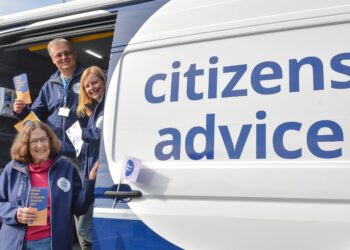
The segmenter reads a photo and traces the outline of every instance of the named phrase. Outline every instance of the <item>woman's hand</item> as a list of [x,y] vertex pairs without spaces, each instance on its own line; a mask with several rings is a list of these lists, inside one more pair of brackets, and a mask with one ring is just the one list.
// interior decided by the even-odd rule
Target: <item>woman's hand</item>
[[91,170],[89,174],[89,180],[95,180],[97,175],[97,171],[99,166],[99,161],[96,161]]
[[37,217],[36,210],[33,208],[23,207],[18,209],[16,215],[17,221],[23,224],[27,224],[31,221],[35,220]]

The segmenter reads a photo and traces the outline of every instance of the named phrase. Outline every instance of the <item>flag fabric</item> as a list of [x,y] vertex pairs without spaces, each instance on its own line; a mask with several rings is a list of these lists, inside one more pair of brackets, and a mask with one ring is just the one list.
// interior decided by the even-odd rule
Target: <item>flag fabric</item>
[[124,162],[123,171],[123,178],[131,182],[137,182],[137,179],[139,175],[141,167],[142,167],[141,160],[127,155]]

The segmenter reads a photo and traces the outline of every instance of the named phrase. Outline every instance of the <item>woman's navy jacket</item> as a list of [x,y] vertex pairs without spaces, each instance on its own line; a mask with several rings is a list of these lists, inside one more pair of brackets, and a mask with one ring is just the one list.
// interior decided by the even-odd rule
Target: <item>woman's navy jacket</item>
[[104,111],[104,96],[100,102],[92,107],[88,107],[93,110],[93,114],[89,117],[87,128],[82,128],[82,138],[84,142],[82,150],[82,167],[83,177],[86,178],[86,177],[99,157],[100,140],[101,138],[102,127],[101,127],[103,119]]
[[[90,181],[85,178],[83,188],[80,176],[75,168],[71,163],[60,156],[55,156],[53,165],[48,172],[51,201],[51,238],[52,250],[71,250],[73,243],[73,215],[80,215],[85,213],[94,200],[94,189],[95,181]],[[11,249],[22,250],[27,225],[19,223],[16,218],[18,208],[28,206],[31,186],[27,164],[15,161],[10,161],[6,166],[0,177],[0,221],[3,223],[0,231],[0,250],[7,250]]]

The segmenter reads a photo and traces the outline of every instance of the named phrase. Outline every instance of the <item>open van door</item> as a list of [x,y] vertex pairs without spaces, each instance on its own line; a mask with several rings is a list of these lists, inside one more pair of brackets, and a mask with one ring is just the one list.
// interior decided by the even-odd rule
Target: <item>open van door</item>
[[[41,88],[48,79],[57,69],[52,63],[46,48],[48,42],[53,39],[59,37],[64,37],[71,40],[78,56],[78,63],[84,67],[92,65],[97,65],[103,69],[107,70],[109,61],[110,52],[114,30],[116,15],[113,9],[109,9],[111,0],[102,0],[94,3],[91,1],[76,1],[7,15],[0,18],[0,172],[5,165],[10,161],[10,146],[15,136],[16,132],[14,126],[18,121],[12,113],[14,97],[12,94],[14,87],[13,78],[24,73],[27,75],[31,97],[34,102]],[[124,5],[133,1],[124,1],[116,0],[113,4],[114,9],[122,4]],[[94,51],[100,54],[102,58],[98,58],[87,53],[87,51]]]
[[[99,171],[96,192],[98,196],[94,212],[95,246],[101,249],[186,249],[293,250],[298,249],[337,250],[350,248],[350,170],[349,115],[346,110],[349,91],[350,53],[349,49],[350,7],[348,1],[297,1],[281,4],[276,1],[191,1],[173,0],[161,6],[156,1],[126,8],[120,11],[117,18],[116,33],[126,31],[133,22],[146,6],[153,9],[129,41],[118,42],[118,36],[114,39],[111,66],[109,72],[110,80],[105,107],[104,142],[106,160]],[[124,179],[125,189],[118,188],[126,155],[142,159],[142,166],[136,183]],[[118,199],[122,196],[120,191],[143,195],[128,202],[118,202],[114,208],[113,199],[104,198],[104,191],[112,191]]]

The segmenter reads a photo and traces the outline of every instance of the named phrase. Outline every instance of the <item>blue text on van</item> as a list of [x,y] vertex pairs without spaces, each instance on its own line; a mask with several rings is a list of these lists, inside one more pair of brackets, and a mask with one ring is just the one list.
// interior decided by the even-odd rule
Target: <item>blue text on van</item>
[[[248,89],[237,89],[237,85],[247,71],[247,64],[224,66],[221,74],[228,74],[231,78],[221,90],[218,98],[218,67],[214,67],[220,61],[216,55],[209,58],[209,63],[214,66],[208,69],[197,68],[197,64],[191,64],[188,69],[183,75],[186,83],[186,97],[192,101],[198,101],[205,98],[212,99],[248,96]],[[342,128],[337,122],[329,120],[321,120],[312,124],[308,130],[306,139],[309,151],[317,157],[328,159],[342,156],[342,147],[330,150],[324,150],[319,146],[319,142],[339,142],[345,140]],[[146,82],[144,94],[147,101],[152,104],[160,104],[167,101],[178,102],[179,98],[180,72],[178,72],[181,65],[181,61],[173,61],[172,66],[173,71],[170,78],[167,73],[158,73],[151,76]],[[195,126],[188,131],[185,140],[185,147],[186,153],[190,159],[197,160],[204,158],[214,159],[214,144],[215,114],[206,114],[206,127]],[[313,74],[313,91],[323,91],[325,87],[323,64],[321,59],[311,55],[300,60],[289,59],[289,92],[300,92],[300,72],[303,67],[311,67]],[[274,86],[263,86],[262,81],[283,79],[282,67],[275,61],[266,61],[258,64],[254,67],[250,76],[251,88],[260,95],[273,95],[281,92],[281,86],[274,81]],[[181,151],[181,134],[178,129],[169,127],[159,130],[159,136],[171,136],[172,139],[159,142],[155,147],[155,155],[158,160],[180,159]],[[285,122],[278,126],[274,132],[272,140],[275,153],[282,158],[289,159],[296,159],[302,157],[302,149],[287,149],[284,145],[283,138],[286,133],[292,131],[300,131],[303,123],[297,122]],[[244,124],[241,129],[236,144],[232,141],[230,132],[227,126],[218,126],[219,131],[230,159],[239,159],[251,130],[253,124]],[[334,71],[342,75],[350,77],[350,66],[343,63],[350,60],[350,53],[343,53],[335,55],[331,60],[329,65]],[[256,124],[256,159],[266,159],[266,124]],[[203,93],[196,90],[197,78],[204,76],[208,71],[208,89],[206,98]],[[194,138],[200,134],[206,138],[206,149],[200,153],[194,149]],[[330,85],[331,89],[350,89],[350,80],[344,81],[331,80]],[[170,92],[167,96],[166,93],[155,95],[155,89],[161,84],[169,86]],[[267,116],[265,111],[261,110],[256,113],[257,120],[263,120]],[[324,127],[332,132],[326,135],[317,133]],[[173,149],[166,153],[165,147]]]

